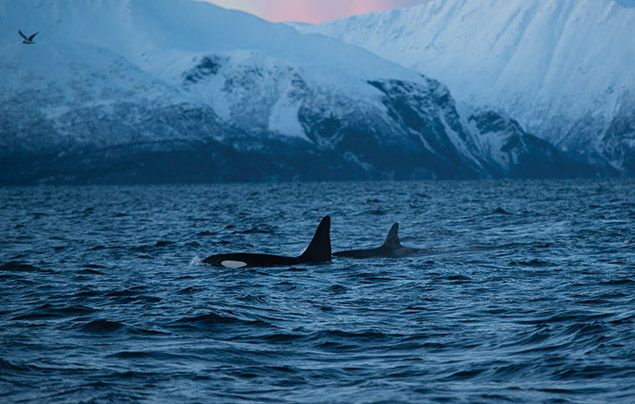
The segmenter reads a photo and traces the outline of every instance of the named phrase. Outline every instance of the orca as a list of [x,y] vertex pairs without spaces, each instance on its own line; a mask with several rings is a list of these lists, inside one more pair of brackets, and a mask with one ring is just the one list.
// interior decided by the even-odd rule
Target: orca
[[402,246],[400,242],[398,232],[399,228],[399,224],[395,223],[391,228],[383,245],[379,247],[367,249],[351,250],[336,252],[332,255],[339,257],[342,257],[358,259],[379,258],[396,258],[413,256],[425,254],[430,252],[431,250],[406,247]]
[[203,263],[214,266],[235,269],[247,267],[260,267],[287,266],[305,263],[314,263],[329,262],[331,259],[330,216],[326,216],[321,221],[309,245],[301,255],[294,257],[262,254],[242,253],[213,255],[203,260]]

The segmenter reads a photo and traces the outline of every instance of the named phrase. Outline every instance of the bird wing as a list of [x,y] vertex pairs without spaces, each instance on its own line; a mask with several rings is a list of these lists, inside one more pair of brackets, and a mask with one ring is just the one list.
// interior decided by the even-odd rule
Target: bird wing
[[25,34],[22,33],[21,30],[18,30],[19,35],[25,40],[29,40],[28,39]]
[[35,33],[28,37],[28,40],[31,41],[32,41],[39,32],[39,31]]

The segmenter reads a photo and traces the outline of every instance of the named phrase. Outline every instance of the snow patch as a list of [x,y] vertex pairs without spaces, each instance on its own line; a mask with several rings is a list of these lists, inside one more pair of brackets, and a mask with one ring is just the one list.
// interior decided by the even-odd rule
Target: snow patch
[[298,117],[299,109],[302,103],[298,100],[293,100],[288,97],[284,96],[279,98],[273,107],[270,116],[268,129],[273,132],[279,133],[283,135],[301,138],[308,141],[304,129],[299,121]]
[[583,147],[602,147],[598,141],[615,115],[616,106],[621,96],[635,87],[635,14],[635,0],[430,0],[418,6],[353,17],[316,26],[305,24],[294,26],[300,31],[324,34],[367,49],[389,60],[417,70],[447,84],[457,99],[481,107],[494,106],[520,122],[527,130],[552,142],[573,149]]

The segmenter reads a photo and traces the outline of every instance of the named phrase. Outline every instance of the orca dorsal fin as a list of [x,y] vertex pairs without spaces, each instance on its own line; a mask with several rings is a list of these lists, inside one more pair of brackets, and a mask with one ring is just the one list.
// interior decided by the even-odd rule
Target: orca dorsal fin
[[395,222],[392,226],[382,247],[387,248],[397,248],[401,247],[401,246],[398,233],[399,228],[399,224]]
[[310,244],[300,257],[305,262],[322,262],[331,260],[331,253],[330,226],[330,216],[325,216],[319,224]]

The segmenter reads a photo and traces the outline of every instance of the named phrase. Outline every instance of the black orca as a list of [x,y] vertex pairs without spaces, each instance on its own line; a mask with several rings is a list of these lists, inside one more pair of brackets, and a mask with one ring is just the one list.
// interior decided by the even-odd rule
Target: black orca
[[241,253],[213,255],[203,260],[203,263],[215,266],[236,269],[246,267],[259,267],[286,266],[304,263],[314,263],[327,262],[331,260],[330,221],[330,217],[326,216],[321,221],[315,233],[311,242],[307,248],[300,256],[294,257],[261,254]]
[[388,258],[395,258],[413,256],[429,253],[431,251],[425,249],[411,248],[402,246],[400,242],[398,232],[399,228],[399,224],[395,223],[391,228],[383,245],[377,248],[354,250],[342,251],[334,253],[334,256],[360,259],[373,258],[379,258],[383,257]]

